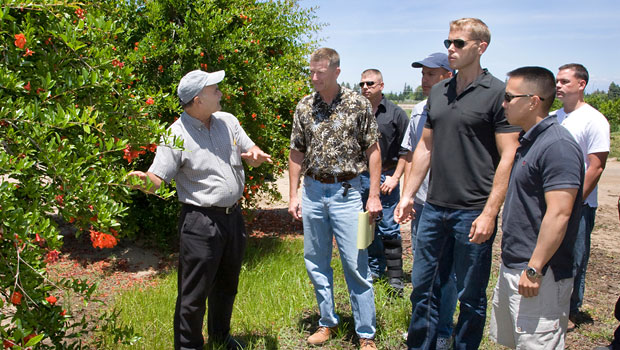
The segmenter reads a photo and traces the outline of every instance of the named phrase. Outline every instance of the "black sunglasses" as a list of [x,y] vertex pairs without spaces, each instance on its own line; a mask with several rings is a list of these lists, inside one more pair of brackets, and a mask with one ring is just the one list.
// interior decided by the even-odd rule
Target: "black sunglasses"
[[376,83],[373,81],[367,81],[365,82],[360,82],[359,85],[360,88],[363,88],[364,86],[365,85],[369,87],[373,86]]
[[538,96],[541,101],[544,101],[544,98],[534,94],[527,94],[517,95],[513,95],[507,92],[506,92],[504,96],[504,100],[507,102],[511,102],[514,98],[523,97],[531,97]]
[[462,49],[466,44],[466,42],[471,41],[480,40],[478,39],[465,40],[463,39],[455,39],[453,40],[447,39],[443,41],[445,48],[449,49],[449,48],[453,43],[456,49]]

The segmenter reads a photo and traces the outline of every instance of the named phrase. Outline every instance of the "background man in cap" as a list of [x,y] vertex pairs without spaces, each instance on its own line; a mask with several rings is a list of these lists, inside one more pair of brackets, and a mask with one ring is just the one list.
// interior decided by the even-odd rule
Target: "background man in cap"
[[[441,298],[439,306],[438,336],[436,350],[449,349],[453,325],[453,315],[455,311],[457,299],[455,274],[451,273],[448,282],[442,285]],[[447,54],[438,52],[430,54],[425,59],[411,63],[413,68],[422,68],[422,76],[421,83],[423,95],[428,97],[433,86],[443,80],[452,77],[454,71],[450,67]],[[406,156],[406,174],[410,172],[412,165],[413,151],[421,138],[427,115],[426,104],[429,100],[425,99],[414,106],[402,146],[409,151]],[[418,224],[426,199],[429,177],[428,171],[425,178],[416,194],[413,207],[415,212],[411,225],[411,239],[412,255],[415,255]],[[405,174],[405,183],[407,177]]]
[[603,172],[610,149],[610,126],[605,116],[584,101],[584,91],[589,79],[589,74],[585,67],[580,64],[573,63],[562,65],[559,69],[556,79],[557,98],[563,102],[563,108],[555,112],[559,123],[570,131],[579,145],[583,153],[585,165],[585,177],[583,191],[583,203],[577,238],[575,242],[575,273],[574,283],[570,306],[570,329],[584,319],[578,310],[582,306],[585,288],[585,278],[590,252],[591,233],[594,227],[597,205],[597,184]]
[[[174,321],[174,338],[175,350],[203,349],[204,343],[202,329],[206,301],[208,297],[208,328],[209,342],[222,343],[228,349],[243,349],[242,345],[230,336],[230,323],[246,241],[244,221],[238,203],[243,193],[245,179],[242,158],[251,166],[258,166],[265,161],[271,162],[271,158],[252,142],[233,115],[221,111],[220,101],[222,94],[217,85],[224,77],[224,71],[209,73],[195,69],[181,79],[177,91],[184,112],[169,128],[171,139],[165,139],[157,149],[155,159],[147,172],[133,171],[127,175],[141,178],[144,183],[140,188],[150,192],[159,187],[163,181],[168,182],[175,179],[178,197],[182,205],[179,223],[180,244],[178,274],[178,291]],[[174,138],[184,143],[180,148],[175,146]]]
[[497,216],[505,195],[510,171],[518,143],[518,132],[520,128],[509,125],[504,116],[502,105],[505,84],[481,67],[480,61],[490,42],[490,31],[484,22],[475,18],[464,18],[451,22],[448,38],[444,42],[447,49],[450,67],[459,71],[454,77],[434,86],[431,90],[427,105],[427,118],[422,137],[414,152],[412,173],[409,177],[394,216],[402,223],[410,218],[413,205],[413,197],[423,181],[429,168],[431,172],[427,200],[420,219],[412,277],[413,291],[411,297],[413,307],[407,342],[410,349],[428,349],[435,346],[437,337],[438,305],[442,284],[446,283],[454,266],[460,305],[459,319],[455,328],[454,349],[477,349],[482,339],[487,307],[486,288],[489,280],[492,256],[492,244],[495,236]]
[[490,326],[490,338],[502,345],[515,349],[564,349],[564,340],[567,328],[570,297],[573,281],[573,247],[577,233],[582,201],[582,189],[584,181],[583,158],[580,148],[570,133],[560,125],[554,116],[547,117],[555,95],[555,79],[550,71],[541,67],[523,67],[509,72],[503,104],[507,121],[523,129],[511,173],[502,218],[502,247],[500,271],[494,292]]
[[[362,93],[371,103],[373,112],[381,135],[379,142],[382,168],[381,177],[380,198],[383,209],[381,219],[376,223],[374,240],[368,248],[369,267],[373,278],[381,278],[385,276],[387,267],[388,282],[391,288],[390,295],[402,296],[403,284],[402,243],[400,232],[400,225],[394,221],[394,210],[400,199],[400,189],[399,182],[404,170],[406,150],[400,146],[404,138],[408,123],[408,117],[404,110],[386,98],[382,93],[384,84],[381,72],[376,69],[367,69],[362,73],[359,85]],[[369,194],[370,174],[365,170],[361,175],[363,190],[362,197],[365,206]]]

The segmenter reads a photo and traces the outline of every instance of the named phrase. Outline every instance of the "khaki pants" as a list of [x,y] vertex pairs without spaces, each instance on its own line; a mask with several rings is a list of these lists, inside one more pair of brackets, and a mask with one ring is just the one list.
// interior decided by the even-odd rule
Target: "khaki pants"
[[563,279],[555,282],[553,271],[549,268],[542,279],[538,296],[529,298],[522,297],[518,292],[518,285],[523,269],[510,269],[501,264],[499,276],[494,292],[490,328],[490,338],[500,344],[515,349],[532,350],[541,349],[564,349],[565,334],[567,329],[570,300],[573,286],[573,278]]

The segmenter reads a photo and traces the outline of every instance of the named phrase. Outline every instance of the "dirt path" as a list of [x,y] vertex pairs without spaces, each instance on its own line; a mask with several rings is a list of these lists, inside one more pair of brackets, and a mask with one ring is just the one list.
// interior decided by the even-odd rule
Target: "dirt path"
[[620,162],[614,158],[607,161],[605,170],[599,182],[598,197],[599,206],[597,212],[595,228],[592,235],[592,246],[606,251],[615,255],[620,254],[620,225],[618,215],[618,198],[620,195]]

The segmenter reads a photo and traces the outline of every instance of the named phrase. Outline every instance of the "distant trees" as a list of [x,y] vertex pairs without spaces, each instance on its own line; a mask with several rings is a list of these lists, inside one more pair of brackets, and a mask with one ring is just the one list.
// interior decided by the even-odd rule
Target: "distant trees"
[[620,86],[619,86],[613,82],[611,82],[607,94],[609,99],[615,99],[620,98]]

